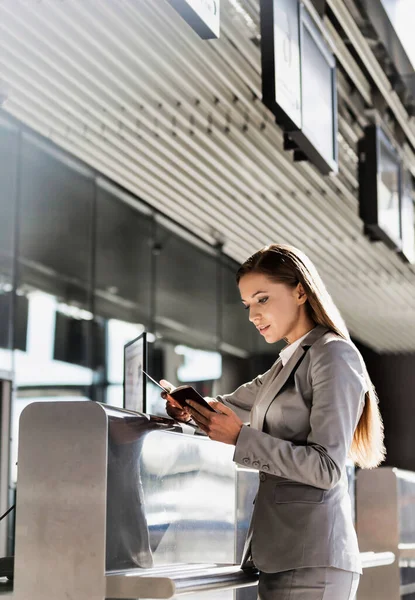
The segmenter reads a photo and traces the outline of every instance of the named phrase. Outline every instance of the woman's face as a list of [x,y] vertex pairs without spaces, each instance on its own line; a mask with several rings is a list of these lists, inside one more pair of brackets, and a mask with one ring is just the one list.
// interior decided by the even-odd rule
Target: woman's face
[[272,281],[264,275],[259,273],[250,273],[245,275],[240,279],[239,286],[240,295],[243,303],[249,313],[249,319],[268,343],[274,343],[284,338],[291,342],[305,334],[304,328],[309,320],[306,315],[305,304],[307,299],[301,284],[293,288],[284,283],[277,283]]

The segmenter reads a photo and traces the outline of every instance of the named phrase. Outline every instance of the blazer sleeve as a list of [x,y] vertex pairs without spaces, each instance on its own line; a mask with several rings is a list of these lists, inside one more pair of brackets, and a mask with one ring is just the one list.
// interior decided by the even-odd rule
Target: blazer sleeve
[[258,376],[251,381],[242,385],[230,394],[220,395],[216,396],[216,400],[224,404],[233,410],[244,423],[249,423],[250,419],[250,414],[252,406],[261,388],[268,380],[272,367],[267,372]]
[[312,387],[312,403],[310,417],[310,430],[305,444],[297,444],[293,442],[276,438],[264,432],[243,426],[237,440],[234,457],[235,462],[247,465],[259,462],[259,470],[264,470],[274,475],[328,490],[335,486],[341,477],[353,438],[367,390],[364,365],[357,350],[350,342],[338,338],[327,342],[310,359],[310,372]]

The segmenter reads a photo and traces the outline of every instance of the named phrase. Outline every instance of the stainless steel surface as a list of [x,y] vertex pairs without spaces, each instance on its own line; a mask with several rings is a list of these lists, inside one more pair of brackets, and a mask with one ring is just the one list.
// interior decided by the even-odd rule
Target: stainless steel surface
[[[182,434],[182,428],[169,419],[149,416],[88,402],[41,402],[31,404],[23,411],[20,424],[15,583],[13,595],[17,600],[68,600],[101,600],[105,598],[166,597],[181,593],[197,595],[201,590],[212,590],[218,600],[230,600],[234,588],[255,584],[255,577],[247,577],[236,564],[235,532],[243,536],[248,524],[250,510],[242,511],[243,521],[238,529],[236,513],[236,467],[232,460],[232,447],[209,441],[206,436]],[[249,493],[249,482],[245,481],[245,494]],[[253,471],[248,477],[258,479]],[[107,574],[105,578],[105,551]]]
[[[183,433],[182,428],[169,419],[144,415],[91,402],[45,402],[31,404],[22,413],[20,428],[16,546],[15,588],[0,586],[2,598],[6,593],[17,600],[91,600],[145,598],[172,598],[184,594],[195,600],[207,591],[213,600],[256,599],[257,572],[247,573],[240,570],[239,563],[259,477],[255,471],[237,467],[232,459],[233,447],[210,441],[206,436]],[[381,569],[366,569],[373,572],[390,568],[394,556],[389,552],[368,552],[362,557],[365,568],[383,565]]]
[[236,524],[235,547],[235,562],[239,563],[242,560],[243,550],[255,499],[258,488],[259,480],[257,471],[237,466],[236,471],[236,491],[235,495],[236,511]]
[[364,470],[358,471],[356,488],[357,510],[357,531],[361,551],[392,552],[396,558],[394,562],[377,569],[369,569],[364,572],[359,586],[358,599],[363,600],[375,598],[384,598],[388,600],[398,600],[401,596],[401,586],[414,583],[414,569],[403,569],[414,564],[415,550],[415,474],[388,467],[382,467],[370,471]]
[[[237,528],[241,537],[246,534],[250,514],[243,512],[237,519],[235,498],[237,469],[232,460],[233,447],[211,441],[204,435],[186,435],[172,420],[124,412],[104,407],[109,415],[107,554],[107,570],[166,565],[178,563],[236,563],[235,534]],[[252,473],[251,478],[257,479],[257,475]]]
[[235,496],[236,482],[236,468],[232,460],[233,448],[219,443],[211,442],[207,437],[191,436],[174,433],[153,432],[148,434],[144,442],[141,462],[146,514],[149,525],[150,541],[155,565],[177,562],[183,563],[206,562],[235,563],[235,549],[234,544],[236,524]]
[[[6,512],[9,507],[9,465],[10,429],[11,381],[0,379],[0,516]],[[0,522],[0,557],[6,556],[7,550],[8,518],[7,517]]]
[[103,600],[105,596],[105,555],[107,448],[107,416],[101,406],[92,402],[52,402],[31,404],[23,411],[20,421],[17,509],[16,522],[16,548],[14,594],[15,600]]
[[106,598],[113,600],[117,599],[148,598],[157,599],[172,598],[175,593],[175,586],[173,581],[169,577],[138,576],[131,574],[126,575],[114,575],[106,577]]
[[129,571],[124,573],[107,575],[107,597],[112,599],[143,598],[170,598],[185,594],[217,590],[222,590],[256,586],[259,575],[255,573],[249,574],[240,569],[239,565],[192,565],[190,569],[188,564],[183,567],[177,565],[172,569],[154,569],[134,571]]

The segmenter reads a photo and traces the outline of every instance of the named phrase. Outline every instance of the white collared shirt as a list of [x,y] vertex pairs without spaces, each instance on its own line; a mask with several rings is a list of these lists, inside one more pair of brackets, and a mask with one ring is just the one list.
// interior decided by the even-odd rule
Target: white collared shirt
[[312,330],[310,330],[300,338],[296,340],[292,343],[283,348],[280,352],[279,356],[281,357],[282,365],[285,366],[285,365],[294,353],[300,344],[303,340]]

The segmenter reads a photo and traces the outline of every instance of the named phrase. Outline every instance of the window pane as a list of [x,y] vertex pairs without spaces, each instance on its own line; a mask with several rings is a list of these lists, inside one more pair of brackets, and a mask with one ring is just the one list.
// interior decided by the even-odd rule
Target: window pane
[[151,283],[151,243],[152,223],[150,218],[129,206],[105,189],[98,187],[97,192],[96,271],[96,308],[98,313],[108,317],[148,323],[150,311]]
[[211,255],[179,237],[175,236],[171,231],[159,226],[157,238],[161,241],[161,250],[157,258],[156,281],[156,312],[157,330],[173,340],[208,349],[215,349],[217,328],[216,317],[216,284],[217,270],[216,257]]
[[[12,344],[11,335],[11,312],[13,273],[14,236],[14,220],[18,150],[18,129],[5,121],[0,120],[0,188],[1,192],[0,203],[0,348],[11,348]],[[2,352],[0,356],[0,368],[9,370],[11,357],[8,353]]]
[[[90,386],[93,381],[93,371],[84,364],[76,360],[85,356],[86,339],[78,339],[75,345],[72,340],[70,331],[63,331],[61,325],[56,328],[56,319],[59,303],[56,297],[38,290],[34,290],[27,293],[28,303],[27,332],[26,352],[15,350],[16,382],[19,388],[24,387],[60,385],[67,385]],[[68,350],[64,356],[63,350]]]
[[237,265],[233,266],[227,264],[223,264],[222,269],[223,309],[223,322],[222,329],[224,342],[236,348],[244,350],[250,353],[255,350],[256,335],[256,330],[248,318],[248,312],[244,308],[236,282],[235,277],[237,269]]
[[[85,289],[90,286],[91,272],[92,209],[94,196],[94,178],[79,165],[63,155],[58,156],[47,151],[46,147],[32,137],[24,136],[22,146],[20,232],[20,257],[22,261],[25,282],[34,279],[52,279],[56,283],[65,281],[67,285],[79,287]],[[57,285],[56,292],[63,287]]]

